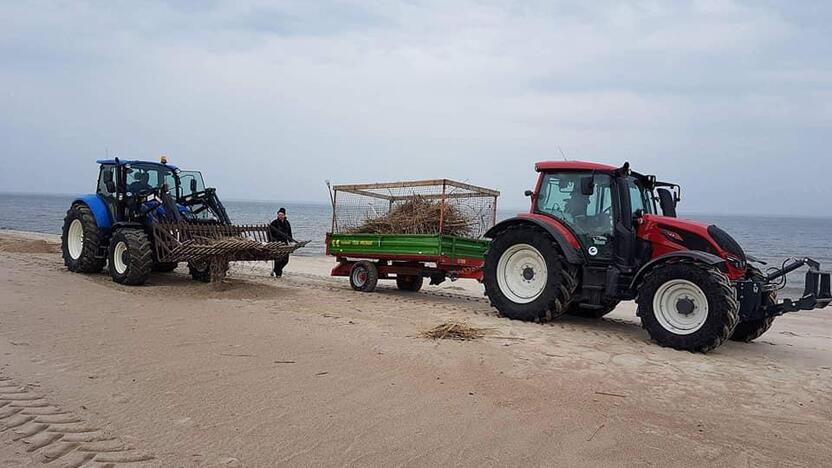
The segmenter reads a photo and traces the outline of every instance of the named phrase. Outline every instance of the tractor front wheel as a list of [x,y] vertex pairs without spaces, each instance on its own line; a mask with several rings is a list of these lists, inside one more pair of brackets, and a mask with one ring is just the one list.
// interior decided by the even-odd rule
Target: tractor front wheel
[[128,285],[141,285],[145,283],[151,273],[153,265],[152,249],[147,234],[139,229],[123,228],[118,230],[112,235],[108,255],[110,275],[115,282]]
[[527,321],[543,321],[556,318],[567,311],[577,285],[576,268],[566,261],[558,244],[541,228],[531,226],[520,225],[508,227],[495,237],[485,255],[484,274],[485,291],[491,303],[501,315],[511,319]]
[[106,262],[106,258],[99,257],[99,251],[102,245],[102,237],[92,212],[88,206],[82,203],[74,203],[66,213],[62,233],[62,254],[65,265],[70,271],[82,273],[97,273],[102,270]]
[[638,292],[638,312],[643,326],[654,340],[663,346],[696,352],[707,352],[718,347],[730,336],[737,324],[739,305],[728,277],[714,266],[684,260],[667,262],[656,266],[645,276]]

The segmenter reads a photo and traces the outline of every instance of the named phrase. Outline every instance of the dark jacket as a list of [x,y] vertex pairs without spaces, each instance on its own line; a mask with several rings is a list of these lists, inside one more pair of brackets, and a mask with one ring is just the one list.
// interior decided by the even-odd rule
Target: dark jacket
[[287,242],[294,241],[290,222],[286,219],[282,220],[276,219],[269,224],[270,228],[271,240],[274,242]]

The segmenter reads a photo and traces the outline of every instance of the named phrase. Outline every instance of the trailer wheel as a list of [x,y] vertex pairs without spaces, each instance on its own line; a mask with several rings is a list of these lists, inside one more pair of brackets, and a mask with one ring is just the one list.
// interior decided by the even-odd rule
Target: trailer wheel
[[485,254],[484,272],[484,281],[485,291],[492,305],[505,317],[522,321],[549,320],[564,314],[568,310],[573,293],[577,286],[576,268],[565,260],[558,244],[543,230],[537,227],[522,225],[508,227],[494,238]]
[[616,300],[606,300],[601,304],[601,308],[597,309],[581,308],[579,303],[573,303],[566,312],[569,315],[587,318],[599,319],[612,312],[616,308],[620,301]]
[[177,268],[178,264],[177,262],[155,262],[154,260],[152,271],[157,272],[172,272]]
[[141,285],[145,283],[151,272],[153,263],[151,246],[147,234],[139,229],[123,228],[115,231],[111,239],[108,258],[110,274],[114,282],[129,285]]
[[[211,282],[211,271],[212,261],[207,259],[201,259],[199,260],[193,260],[188,262],[189,273],[194,281],[197,281],[205,283]],[[228,271],[228,265],[225,266],[225,271]]]
[[75,203],[69,209],[66,214],[62,231],[62,254],[65,265],[70,271],[82,273],[97,273],[102,270],[106,262],[106,258],[97,258],[103,240],[92,212],[88,206],[82,203]]
[[375,264],[368,261],[359,261],[354,264],[350,273],[350,284],[353,290],[364,292],[373,292],[376,288],[378,280],[378,270]]
[[653,340],[664,346],[696,352],[708,352],[718,347],[730,336],[737,324],[739,305],[728,277],[715,267],[691,261],[683,260],[668,262],[658,265],[646,274],[638,292],[638,314],[641,318],[642,324]]
[[416,292],[420,291],[422,287],[425,279],[421,276],[413,275],[399,275],[396,279],[396,283],[399,290],[403,291],[412,292]]
[[[742,321],[738,324],[730,338],[733,341],[746,342],[750,342],[758,338],[768,331],[772,325],[775,317],[770,317],[766,318],[746,321]],[[746,277],[756,281],[761,284],[765,284],[764,275],[760,270],[753,266],[749,266]],[[772,305],[777,303],[777,296],[776,291],[769,291],[762,296],[762,305]]]

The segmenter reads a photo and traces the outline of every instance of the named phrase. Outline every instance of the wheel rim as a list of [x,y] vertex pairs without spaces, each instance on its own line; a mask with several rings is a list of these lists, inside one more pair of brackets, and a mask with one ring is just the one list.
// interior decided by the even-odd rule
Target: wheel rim
[[515,303],[522,304],[530,303],[540,297],[546,288],[548,279],[548,269],[543,255],[533,246],[526,244],[517,244],[506,250],[500,258],[497,268],[497,279],[500,290],[508,299]]
[[709,307],[707,297],[699,286],[687,280],[677,279],[666,282],[657,290],[653,300],[653,309],[656,319],[663,328],[677,335],[689,335],[699,330],[707,320]]
[[362,287],[366,284],[367,280],[367,271],[363,268],[356,268],[353,274],[353,280],[354,284],[358,287]]
[[113,266],[118,274],[124,274],[127,269],[127,263],[126,259],[127,253],[127,244],[123,241],[119,241],[116,245],[114,250],[113,257]]
[[83,226],[80,220],[76,219],[71,222],[67,236],[67,245],[69,254],[72,259],[75,260],[79,259],[82,253],[84,238],[84,233]]

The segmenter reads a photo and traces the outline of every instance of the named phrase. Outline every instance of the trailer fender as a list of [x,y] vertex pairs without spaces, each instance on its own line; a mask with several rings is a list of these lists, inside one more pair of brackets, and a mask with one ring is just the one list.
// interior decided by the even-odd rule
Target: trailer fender
[[630,289],[635,288],[645,273],[657,265],[673,259],[688,259],[714,266],[725,265],[725,259],[707,252],[691,250],[684,251],[680,251],[668,253],[652,259],[640,268],[634,277],[630,285]]
[[485,233],[483,237],[492,239],[501,232],[509,227],[523,224],[542,228],[558,243],[567,261],[572,264],[576,264],[580,265],[586,263],[580,250],[580,244],[571,232],[559,224],[555,226],[555,221],[544,220],[528,215],[522,215],[502,221],[494,226]]
[[86,205],[92,212],[94,216],[97,225],[100,230],[109,230],[112,226],[109,210],[103,200],[97,194],[88,194],[79,197],[73,201],[72,205],[79,203]]

